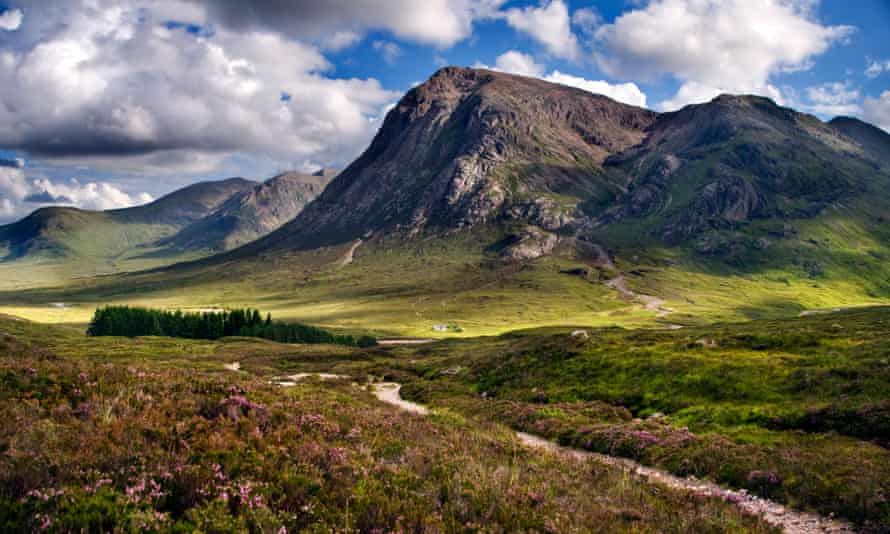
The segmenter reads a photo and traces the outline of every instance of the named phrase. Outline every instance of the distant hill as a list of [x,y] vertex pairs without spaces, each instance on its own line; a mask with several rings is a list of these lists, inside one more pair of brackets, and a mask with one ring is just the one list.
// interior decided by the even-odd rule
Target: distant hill
[[233,195],[252,189],[257,184],[239,177],[225,180],[197,183],[176,191],[144,206],[99,212],[67,207],[50,207],[40,208],[20,221],[0,227],[0,250],[4,251],[3,262],[37,256],[58,259],[81,256],[114,256],[136,247],[148,245],[160,237],[210,214]]
[[309,174],[290,172],[279,175],[249,189],[234,194],[214,211],[208,215],[190,224],[172,236],[161,241],[162,245],[170,245],[183,249],[198,249],[227,250],[251,241],[275,230],[298,215],[304,207],[321,193],[337,172],[328,169]]

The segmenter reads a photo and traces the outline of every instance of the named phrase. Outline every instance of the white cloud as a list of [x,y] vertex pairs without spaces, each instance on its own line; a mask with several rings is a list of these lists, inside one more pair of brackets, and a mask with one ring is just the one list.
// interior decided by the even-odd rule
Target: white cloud
[[83,209],[102,210],[129,207],[152,200],[151,196],[145,193],[134,196],[129,195],[114,185],[106,182],[90,182],[82,183],[73,177],[69,182],[55,183],[47,179],[43,178],[32,181],[31,188],[39,194],[45,193],[54,198],[53,204],[72,205]]
[[271,30],[302,40],[320,40],[338,31],[349,31],[359,34],[372,30],[386,30],[401,38],[442,47],[448,47],[470,36],[474,21],[493,16],[504,0],[431,0],[427,1],[407,0],[292,0],[285,2],[249,2],[242,0],[191,0],[206,6],[211,17],[234,30],[256,29]]
[[25,179],[24,173],[20,169],[11,167],[0,167],[0,198],[11,201],[21,200],[29,194],[29,187]]
[[17,212],[15,206],[10,199],[4,198],[0,198],[0,223],[14,219]]
[[593,93],[605,95],[617,101],[636,106],[643,107],[647,106],[647,100],[646,96],[635,83],[630,83],[612,84],[602,80],[590,80],[562,73],[556,70],[544,78],[545,80],[578,88]]
[[863,105],[863,118],[867,121],[879,126],[890,133],[890,91],[885,91],[877,98],[873,98],[869,97],[865,98]]
[[687,103],[699,102],[711,97],[717,92],[753,93],[776,97],[778,91],[770,83],[771,76],[777,73],[810,68],[814,57],[823,53],[833,44],[844,40],[855,30],[848,26],[825,26],[813,17],[818,0],[653,0],[644,7],[624,13],[611,24],[602,26],[595,32],[602,49],[594,55],[598,65],[609,75],[622,78],[653,79],[662,75],[671,75],[684,83],[676,96],[661,104],[668,109]]
[[513,8],[503,12],[507,24],[519,31],[527,34],[537,41],[544,45],[547,51],[554,56],[565,59],[574,60],[580,56],[580,48],[576,37],[571,29],[568,8],[562,0],[553,0],[538,7],[530,6],[523,8]]
[[879,76],[885,72],[890,72],[890,59],[884,60],[883,61],[867,58],[866,62],[867,64],[865,74],[869,79],[873,79]]
[[495,68],[498,70],[519,75],[533,77],[540,77],[544,72],[544,66],[535,62],[533,57],[515,50],[510,50],[497,57]]
[[325,49],[331,51],[339,51],[349,47],[355,44],[361,40],[362,36],[358,32],[347,30],[334,31],[330,36],[325,38],[322,42]]
[[730,86],[714,87],[694,81],[687,81],[681,85],[676,94],[671,98],[658,103],[657,108],[663,111],[674,111],[691,104],[696,104],[710,101],[721,94],[738,93],[753,94],[770,98],[780,105],[786,105],[787,102],[780,89],[770,84],[739,89]]
[[852,86],[852,82],[839,82],[827,83],[816,86],[809,86],[805,91],[808,102],[803,104],[803,109],[816,114],[830,117],[842,115],[857,115],[861,113],[861,109],[858,103],[860,99],[860,91]]
[[0,14],[0,30],[13,31],[17,30],[21,25],[24,17],[23,12],[19,9],[8,9]]
[[129,194],[112,183],[91,181],[84,182],[74,179],[64,182],[54,182],[47,178],[27,179],[23,169],[16,167],[0,167],[0,222],[8,222],[22,217],[41,206],[52,205],[65,205],[94,210],[102,210],[128,207],[153,201],[153,197],[147,193]]
[[382,56],[385,62],[392,64],[402,55],[402,50],[397,44],[387,41],[376,40],[372,43],[372,47]]
[[[525,76],[534,77],[555,83],[573,87],[597,94],[601,94],[620,102],[645,108],[647,101],[646,96],[635,83],[612,84],[603,80],[591,80],[563,73],[557,70],[545,75],[545,66],[535,62],[533,57],[515,50],[510,50],[497,57],[494,70]],[[477,68],[492,68],[484,64],[478,62],[473,66]]]
[[[232,154],[262,155],[285,161],[312,159],[327,165],[341,165],[353,159],[367,144],[381,120],[379,110],[398,96],[373,79],[333,79],[324,74],[333,68],[316,47],[250,26],[238,32],[222,27],[198,36],[183,29],[163,27],[173,0],[159,0],[143,11],[135,1],[88,0],[64,5],[61,11],[49,9],[44,15],[64,17],[43,30],[35,47],[3,52],[0,65],[0,146],[24,150],[49,163],[80,162],[109,169],[135,169],[146,164],[154,170],[206,172]],[[281,93],[292,95],[289,101],[281,100]],[[36,5],[28,15],[40,15]]]
[[583,34],[592,36],[595,32],[603,23],[603,18],[595,8],[589,7],[578,9],[572,14],[571,21],[572,23],[580,28]]

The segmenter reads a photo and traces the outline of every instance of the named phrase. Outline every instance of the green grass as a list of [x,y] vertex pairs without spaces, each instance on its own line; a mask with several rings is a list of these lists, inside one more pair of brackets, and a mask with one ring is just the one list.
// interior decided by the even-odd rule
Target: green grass
[[[837,514],[879,530],[890,525],[890,504],[881,496],[890,493],[890,367],[890,308],[871,308],[793,319],[718,324],[667,331],[609,329],[591,330],[589,340],[574,338],[564,329],[546,329],[495,337],[448,342],[403,353],[390,361],[391,371],[408,384],[403,390],[408,397],[434,405],[447,405],[463,413],[544,435],[569,445],[632,458],[684,475],[692,474],[735,487],[742,487],[802,508]],[[767,473],[776,474],[775,482],[764,482]],[[442,372],[460,366],[457,375]]]
[[[290,362],[317,366],[362,361],[372,355],[357,350],[322,346],[290,346],[242,338],[212,342],[159,339],[87,339],[77,330],[0,318],[0,418],[17,423],[0,429],[0,530],[188,532],[274,532],[285,526],[288,532],[374,531],[451,532],[773,532],[761,522],[741,513],[733,504],[647,484],[614,468],[594,463],[569,461],[523,448],[505,427],[444,410],[427,417],[399,412],[348,381],[328,383],[310,382],[286,389],[268,384],[268,375]],[[244,361],[249,372],[224,372],[220,363],[235,360]]]
[[[522,264],[505,264],[491,248],[509,228],[491,227],[447,235],[424,235],[411,240],[378,237],[358,247],[353,264],[337,267],[347,246],[250,258],[229,257],[229,261],[192,264],[165,270],[104,277],[71,278],[71,270],[56,274],[57,265],[0,265],[0,274],[8,273],[6,290],[0,290],[0,311],[44,322],[84,324],[99,304],[127,304],[157,308],[254,307],[284,320],[299,321],[341,331],[382,335],[466,337],[498,334],[519,329],[557,325],[647,327],[797,316],[801,311],[890,303],[889,233],[878,222],[883,215],[856,204],[834,206],[824,218],[788,220],[790,234],[781,238],[785,222],[755,221],[723,236],[733,249],[719,256],[695,252],[695,243],[669,249],[635,224],[618,223],[592,237],[613,253],[631,288],[639,293],[661,297],[673,313],[664,318],[602,284],[614,274],[591,265],[591,259],[578,255],[571,238],[563,238],[553,255]],[[442,334],[432,330],[435,324],[457,324],[461,331]],[[586,278],[563,273],[578,267],[587,267],[592,275]],[[764,250],[753,245],[762,237],[771,242]],[[63,301],[71,306],[61,310],[48,304]]]
[[[118,303],[158,308],[240,307],[249,304],[282,320],[293,320],[340,330],[396,335],[432,336],[434,324],[457,324],[463,332],[450,334],[468,336],[499,333],[517,328],[572,323],[595,325],[611,324],[618,320],[625,324],[644,324],[653,314],[623,300],[619,294],[597,282],[559,272],[579,265],[578,261],[557,256],[526,265],[507,265],[479,251],[479,239],[494,243],[494,236],[466,235],[447,240],[418,241],[413,243],[379,242],[359,247],[354,263],[339,269],[335,264],[345,247],[301,253],[292,256],[208,267],[183,268],[177,271],[137,274],[119,278],[77,280],[58,288],[17,291],[0,294],[0,311],[44,322],[84,323],[97,305]],[[65,302],[72,306],[65,310],[48,307],[50,302]]]

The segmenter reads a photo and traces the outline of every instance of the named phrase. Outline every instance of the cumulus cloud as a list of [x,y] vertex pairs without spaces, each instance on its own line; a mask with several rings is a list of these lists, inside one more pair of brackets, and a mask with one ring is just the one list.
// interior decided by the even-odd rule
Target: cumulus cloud
[[[229,154],[248,152],[289,160],[317,159],[326,163],[346,163],[367,145],[379,122],[381,109],[398,96],[373,79],[332,79],[325,74],[333,68],[317,48],[250,25],[236,33],[223,26],[207,32],[190,30],[188,25],[164,24],[173,13],[188,13],[203,25],[201,6],[185,4],[193,10],[173,8],[182,2],[160,0],[143,10],[138,3],[87,0],[47,14],[65,17],[44,31],[32,47],[0,52],[0,146],[24,150],[53,163],[83,162],[112,169],[138,168],[139,164],[170,172],[210,170]],[[280,98],[282,91],[292,95],[288,102]],[[37,15],[37,5],[28,13]]]
[[[590,92],[607,96],[617,101],[636,106],[645,107],[647,102],[646,96],[635,83],[623,83],[613,84],[603,80],[591,80],[563,73],[557,70],[545,75],[545,66],[536,62],[532,56],[515,50],[510,50],[497,57],[494,69],[508,73],[539,78],[554,83],[570,86]],[[478,68],[493,68],[478,62],[474,66]]]
[[666,110],[705,100],[720,92],[749,93],[778,97],[778,89],[769,83],[771,76],[777,73],[811,68],[812,59],[836,43],[844,40],[855,30],[848,26],[825,26],[813,17],[817,0],[654,0],[645,6],[620,15],[613,23],[599,27],[594,34],[601,48],[594,56],[601,70],[614,77],[650,80],[663,75],[670,75],[683,82],[676,96],[661,104]]
[[11,31],[18,30],[21,25],[24,18],[23,12],[19,9],[8,9],[0,13],[0,30]]
[[402,55],[402,50],[397,44],[387,41],[376,40],[372,43],[372,47],[382,56],[385,62],[392,64]]
[[332,51],[338,51],[349,47],[355,44],[361,40],[362,36],[357,32],[348,30],[334,31],[330,36],[324,38],[322,42],[324,49]]
[[347,31],[359,34],[371,30],[386,30],[401,38],[443,47],[450,46],[470,36],[474,20],[493,16],[504,0],[437,0],[427,1],[405,0],[293,0],[285,2],[278,0],[191,0],[208,8],[208,16],[235,31],[258,29],[275,31],[302,40],[320,40],[338,31]]
[[885,72],[890,72],[890,59],[879,61],[881,60],[875,60],[868,58],[866,61],[867,67],[866,65],[865,75],[870,79],[876,78]]
[[635,83],[624,83],[614,84],[601,80],[591,80],[562,73],[556,70],[544,78],[545,80],[578,88],[593,93],[605,95],[617,101],[636,106],[643,107],[647,106],[647,100],[646,96]]
[[890,132],[890,91],[885,91],[877,98],[868,97],[864,99],[863,108],[863,118],[867,121],[872,123],[884,129],[885,131]]
[[80,208],[94,210],[103,210],[127,207],[150,202],[153,198],[146,193],[131,196],[114,185],[106,182],[90,182],[82,183],[74,177],[68,182],[57,183],[44,178],[32,181],[31,187],[37,195],[42,195],[46,198],[52,198],[51,202],[55,203],[72,205]]
[[73,178],[64,182],[55,182],[47,178],[28,179],[21,167],[0,167],[0,222],[7,222],[24,216],[41,206],[52,205],[64,205],[93,210],[103,210],[128,207],[152,202],[153,197],[147,193],[129,194],[113,184],[105,182],[83,181]]
[[[561,0],[552,0],[537,7],[512,8],[505,11],[503,15],[508,25],[517,30],[527,34],[543,45],[548,52],[554,56],[565,59],[574,60],[580,56],[580,48],[577,38],[572,31],[568,9],[565,3]],[[581,22],[586,22],[583,16]]]
[[805,92],[808,101],[802,106],[804,110],[824,116],[857,115],[861,113],[861,109],[858,103],[860,99],[860,92],[850,81],[828,83],[808,87]]
[[510,50],[497,57],[495,66],[496,70],[504,71],[509,73],[532,77],[541,77],[544,72],[544,66],[535,62],[533,57],[515,50]]
[[20,169],[11,167],[0,167],[0,198],[7,200],[10,202],[19,201],[25,198],[31,191],[28,183],[26,182],[24,174]]

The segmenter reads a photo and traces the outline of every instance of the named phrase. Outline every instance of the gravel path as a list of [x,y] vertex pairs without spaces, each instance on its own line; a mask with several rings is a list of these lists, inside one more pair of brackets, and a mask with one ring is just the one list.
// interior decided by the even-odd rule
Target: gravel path
[[400,395],[401,384],[396,383],[380,383],[372,385],[371,390],[378,399],[384,402],[398,407],[403,410],[423,415],[427,414],[430,411],[425,406],[402,399]]
[[378,340],[378,344],[385,346],[408,345],[420,345],[434,342],[438,340],[431,338],[386,338]]
[[338,260],[337,265],[339,267],[344,267],[352,263],[354,259],[354,253],[363,242],[362,239],[358,239],[351,244],[342,257]]
[[[847,523],[813,514],[794,511],[778,503],[749,494],[744,490],[737,491],[726,489],[716,484],[692,478],[681,478],[664,471],[644,466],[631,460],[561,446],[541,437],[517,431],[518,439],[526,446],[577,460],[593,460],[601,463],[619,467],[645,478],[649,481],[680,490],[689,491],[701,496],[719,498],[734,503],[745,512],[762,517],[765,521],[789,534],[837,534],[855,533],[853,527]],[[380,383],[373,386],[372,391],[379,400],[413,413],[424,414],[429,412],[427,407],[402,399],[399,394],[401,385],[396,383]]]

